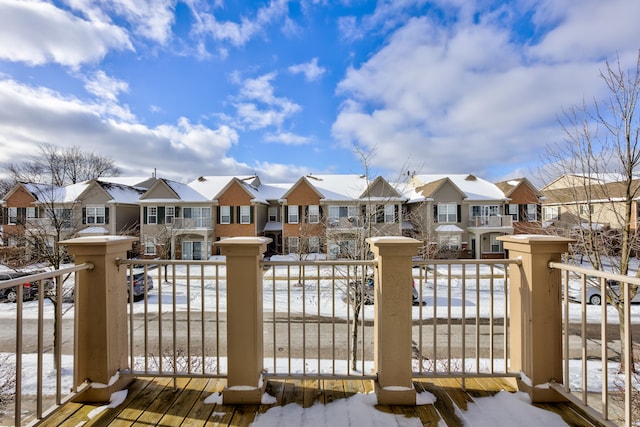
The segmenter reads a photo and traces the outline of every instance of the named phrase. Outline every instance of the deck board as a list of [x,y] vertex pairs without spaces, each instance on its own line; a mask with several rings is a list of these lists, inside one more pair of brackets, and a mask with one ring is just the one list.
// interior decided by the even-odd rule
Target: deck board
[[[303,424],[313,412],[305,413],[304,409],[314,405],[329,404],[359,393],[366,394],[373,392],[374,386],[372,381],[359,379],[340,380],[298,379],[270,379],[267,383],[267,392],[278,400],[276,404],[247,405],[241,406],[205,403],[206,398],[225,389],[226,379],[178,379],[176,389],[172,380],[165,378],[138,378],[130,385],[127,399],[117,408],[104,410],[89,420],[88,413],[100,405],[92,404],[66,403],[39,425],[46,426],[123,426],[144,425],[216,427],[227,426],[247,426],[254,422],[258,416],[275,407],[291,404],[299,405],[299,424]],[[490,396],[502,390],[515,391],[515,382],[511,379],[488,378],[466,379],[464,391],[460,379],[435,378],[429,379],[414,379],[414,384],[418,393],[426,391],[431,393],[437,398],[433,404],[414,406],[388,406],[376,405],[377,410],[393,415],[398,426],[405,425],[407,418],[418,418],[424,426],[440,426],[457,427],[462,425],[455,409],[465,410],[467,404],[475,398]],[[568,425],[579,427],[591,427],[600,425],[589,420],[574,407],[567,403],[555,404],[539,404],[535,406],[559,414]]]

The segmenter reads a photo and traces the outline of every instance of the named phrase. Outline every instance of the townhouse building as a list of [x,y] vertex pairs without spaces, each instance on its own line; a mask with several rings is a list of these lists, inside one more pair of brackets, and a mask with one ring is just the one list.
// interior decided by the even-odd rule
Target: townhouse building
[[527,179],[523,177],[508,180],[496,183],[496,185],[508,199],[508,203],[505,204],[504,215],[511,215],[514,230],[514,234],[539,234],[543,232],[542,227],[542,204],[544,197],[540,191]]
[[[542,188],[541,192],[545,198],[542,205],[542,216],[543,226],[548,229],[553,229],[558,233],[569,235],[579,228],[589,226],[595,231],[614,230],[620,230],[627,221],[623,216],[624,206],[629,197],[626,186],[621,177],[615,174],[601,174],[597,176],[588,176],[576,174],[564,174]],[[631,200],[632,206],[631,227],[633,231],[638,230],[639,205],[637,197]],[[633,180],[630,194],[637,194],[640,190],[640,180]]]
[[457,174],[439,175],[412,175],[405,190],[409,200],[407,204],[408,216],[413,227],[412,234],[420,240],[424,241],[423,256],[446,258],[504,258],[502,243],[496,237],[514,233],[512,215],[503,215],[508,199],[496,185],[473,175]]
[[[505,256],[498,236],[523,232],[531,233],[541,228],[540,192],[525,178],[494,184],[469,174],[413,175],[404,184],[390,183],[382,177],[369,178],[354,174],[308,174],[293,182],[263,183],[258,176],[202,176],[186,184],[157,177],[103,178],[48,191],[56,213],[67,222],[68,235],[126,234],[139,236],[139,255],[149,258],[202,260],[218,253],[215,242],[228,237],[261,236],[271,238],[266,256],[285,254],[321,254],[330,258],[367,257],[366,238],[381,235],[412,236],[424,242],[423,256],[449,258],[492,258]],[[12,236],[20,234],[18,218],[43,219],[47,211],[39,185],[20,183],[3,200],[3,245],[20,245]]]

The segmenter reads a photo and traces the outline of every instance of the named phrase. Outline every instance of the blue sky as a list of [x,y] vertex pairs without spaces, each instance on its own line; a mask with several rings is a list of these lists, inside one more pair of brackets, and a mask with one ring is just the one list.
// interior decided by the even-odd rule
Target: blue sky
[[607,59],[615,62],[617,55],[625,67],[634,66],[640,44],[640,0],[518,0],[514,1],[422,0],[369,1],[351,0],[252,1],[88,0],[40,1],[0,0],[0,162],[15,161],[41,143],[80,147],[113,158],[125,175],[157,175],[185,182],[201,175],[242,175],[258,173],[265,182],[291,181],[307,173],[364,173],[362,159],[353,148],[369,154],[371,172],[392,179],[409,170],[421,173],[472,173],[492,181],[530,175],[547,146],[563,139],[557,117],[567,108],[608,94],[599,75]]

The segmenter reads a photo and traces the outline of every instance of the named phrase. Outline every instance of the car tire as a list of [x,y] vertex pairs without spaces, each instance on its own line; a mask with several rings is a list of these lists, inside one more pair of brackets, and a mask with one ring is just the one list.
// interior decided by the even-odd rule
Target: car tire
[[589,300],[589,303],[592,305],[601,305],[601,296],[599,295],[592,295]]
[[17,301],[17,292],[15,289],[11,289],[7,292],[6,296],[7,300],[14,303]]

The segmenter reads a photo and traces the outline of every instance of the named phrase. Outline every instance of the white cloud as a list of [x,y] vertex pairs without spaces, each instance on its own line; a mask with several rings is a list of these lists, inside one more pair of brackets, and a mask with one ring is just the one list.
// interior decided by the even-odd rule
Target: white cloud
[[215,128],[210,128],[202,124],[195,124],[184,118],[180,118],[177,123],[148,127],[132,119],[106,118],[102,102],[87,103],[73,97],[67,97],[43,87],[30,87],[12,80],[0,80],[0,162],[15,160],[21,153],[33,151],[38,143],[51,143],[62,146],[77,146],[93,150],[113,159],[125,174],[151,174],[156,167],[161,175],[180,181],[207,173],[234,174],[255,172],[255,167],[251,167],[230,157],[228,151],[240,140],[235,130],[225,125]]
[[67,0],[68,5],[73,8],[94,19],[106,22],[110,21],[109,14],[113,14],[127,21],[131,26],[132,32],[145,38],[164,44],[171,38],[171,27],[174,22],[174,16],[175,0]]
[[254,18],[241,17],[239,22],[227,21],[221,21],[212,13],[204,12],[193,4],[190,5],[192,12],[196,18],[196,24],[194,28],[194,33],[212,37],[216,41],[227,42],[237,47],[245,45],[251,39],[264,31],[266,27],[270,25],[275,21],[286,16],[288,12],[287,0],[271,0],[267,6],[258,9]]
[[310,62],[306,63],[299,64],[293,65],[288,68],[289,72],[296,74],[302,73],[307,81],[313,81],[319,79],[327,70],[323,67],[318,67],[318,58],[314,57]]
[[91,76],[86,79],[85,88],[88,92],[93,94],[100,98],[113,102],[117,101],[118,97],[121,92],[128,92],[128,85],[126,82],[107,76],[105,72],[101,70],[99,70]]
[[72,67],[77,67],[82,64],[99,62],[111,49],[122,50],[134,50],[126,32],[121,28],[103,21],[81,19],[49,3],[32,1],[28,2],[9,0],[0,0],[0,58],[15,62],[24,62],[31,65],[38,65],[53,62]]
[[[608,25],[597,23],[603,38],[590,48],[570,50],[571,46],[595,18],[588,10],[592,4],[585,4],[573,2],[566,16],[543,20],[541,11],[535,24],[541,29],[550,30],[545,38],[544,33],[537,44],[517,45],[511,28],[505,26],[517,11],[488,10],[475,14],[466,9],[458,11],[460,23],[452,26],[426,16],[409,20],[389,37],[388,43],[359,66],[349,69],[336,90],[345,99],[332,128],[333,135],[344,144],[356,143],[376,151],[376,166],[398,170],[406,165],[409,157],[413,168],[434,171],[485,173],[485,168],[534,160],[546,145],[563,139],[556,118],[562,108],[581,103],[583,98],[599,97],[605,91],[598,71],[604,68],[603,56],[615,54],[619,47],[617,29],[629,40],[640,40],[640,27],[630,18],[621,24],[607,19]],[[623,0],[616,0],[604,16],[629,16],[622,6]],[[637,54],[637,48],[625,41],[623,55],[629,52]]]
[[[239,93],[234,104],[237,111],[239,126],[245,126],[251,129],[260,129],[272,126],[280,127],[284,122],[288,118],[301,110],[301,107],[287,98],[275,96],[274,88],[271,82],[275,79],[276,73],[269,73],[256,78],[248,78],[240,82],[241,86]],[[236,75],[231,78],[236,81],[240,78]]]
[[299,135],[289,132],[282,132],[275,134],[269,134],[265,135],[264,139],[266,142],[270,142],[281,143],[287,145],[302,145],[310,143],[312,140],[312,138]]

